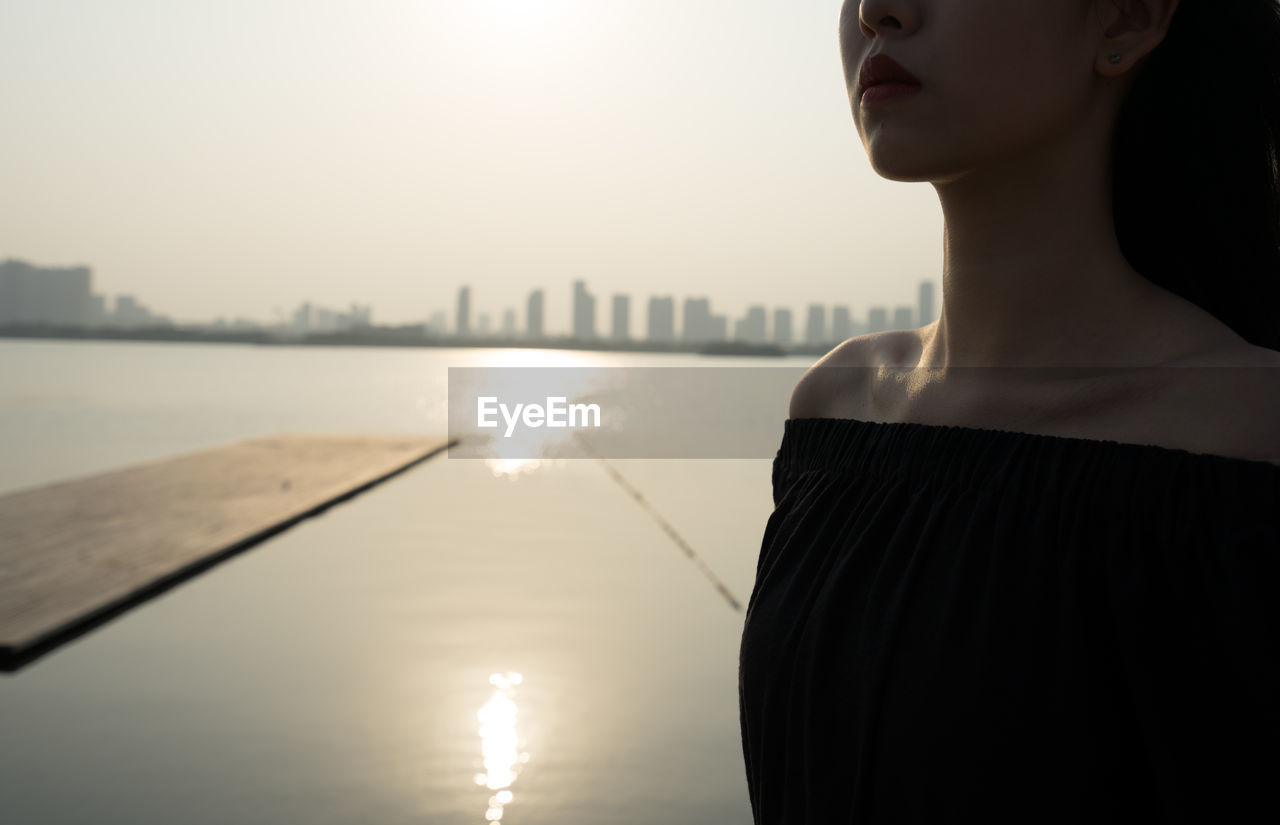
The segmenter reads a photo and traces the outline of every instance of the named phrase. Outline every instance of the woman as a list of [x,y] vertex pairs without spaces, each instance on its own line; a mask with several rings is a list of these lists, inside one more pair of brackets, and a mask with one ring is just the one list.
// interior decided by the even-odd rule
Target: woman
[[1275,0],[870,0],[843,5],[839,36],[854,120],[873,167],[884,178],[933,184],[945,216],[942,315],[925,328],[852,338],[822,358],[797,385],[773,470],[775,510],[766,526],[742,640],[739,706],[749,789],[756,823],[966,822],[1017,817],[1036,822],[1189,822],[1280,819],[1280,597],[1280,72],[1280,13]]

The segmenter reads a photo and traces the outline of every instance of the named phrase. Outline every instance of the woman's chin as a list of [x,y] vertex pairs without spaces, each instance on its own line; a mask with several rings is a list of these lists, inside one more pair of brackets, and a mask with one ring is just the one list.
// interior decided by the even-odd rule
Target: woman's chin
[[889,180],[901,182],[926,182],[935,180],[945,174],[935,165],[916,159],[886,153],[882,155],[869,155],[872,169],[879,176]]

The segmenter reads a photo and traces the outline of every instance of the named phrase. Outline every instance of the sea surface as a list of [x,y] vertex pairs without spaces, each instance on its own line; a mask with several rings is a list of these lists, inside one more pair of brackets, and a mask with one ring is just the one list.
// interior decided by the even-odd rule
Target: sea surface
[[[0,680],[0,821],[14,825],[298,823],[544,823],[558,825],[711,825],[751,822],[736,705],[738,645],[764,526],[772,509],[769,459],[461,459],[440,454],[145,603]],[[553,350],[269,346],[181,343],[0,340],[0,494],[272,433],[327,432],[446,435],[449,366],[808,366],[814,358],[763,359]],[[776,440],[780,440],[787,398],[778,398]]]

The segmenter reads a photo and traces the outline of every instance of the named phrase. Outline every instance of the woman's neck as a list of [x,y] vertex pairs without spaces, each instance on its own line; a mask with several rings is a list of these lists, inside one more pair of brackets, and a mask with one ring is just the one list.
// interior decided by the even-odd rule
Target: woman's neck
[[1142,277],[1125,260],[1115,236],[1107,158],[1098,156],[1104,143],[1091,140],[1083,127],[1073,137],[1005,163],[934,183],[945,216],[942,315],[927,331],[919,365],[936,369],[954,366],[1146,366],[1167,361],[1170,351],[1187,343],[1169,335],[1171,323],[1183,332],[1186,324],[1203,323],[1204,312]]

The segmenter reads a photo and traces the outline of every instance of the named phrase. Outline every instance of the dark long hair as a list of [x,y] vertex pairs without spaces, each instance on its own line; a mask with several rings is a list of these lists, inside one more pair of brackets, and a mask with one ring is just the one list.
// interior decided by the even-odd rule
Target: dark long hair
[[1181,0],[1163,42],[1147,56],[1120,110],[1113,145],[1113,210],[1119,244],[1130,265],[1150,281],[1200,306],[1252,344],[1280,351],[1280,4],[1275,0]]

